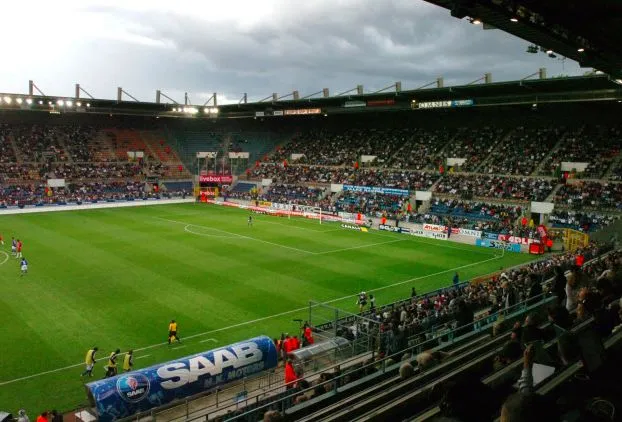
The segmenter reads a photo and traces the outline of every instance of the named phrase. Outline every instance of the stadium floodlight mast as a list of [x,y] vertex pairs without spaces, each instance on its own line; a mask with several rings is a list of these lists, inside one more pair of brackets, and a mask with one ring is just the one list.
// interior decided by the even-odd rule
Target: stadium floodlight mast
[[423,85],[415,89],[418,90],[424,89],[426,88],[433,85],[436,85],[436,88],[443,88],[444,86],[444,78],[442,77],[437,77],[437,79],[436,80]]
[[471,85],[479,82],[482,81],[486,84],[492,83],[492,74],[489,72],[487,72],[481,77],[465,85]]
[[363,85],[357,85],[356,87],[349,90],[344,91],[336,95],[337,97],[352,93],[354,91],[356,91],[357,95],[363,95],[364,93],[364,89]]
[[323,88],[322,90],[311,94],[309,94],[299,99],[302,100],[309,99],[317,95],[322,94],[323,98],[329,98],[330,95],[329,88]]
[[395,93],[397,94],[401,92],[402,88],[402,83],[399,81],[398,81],[386,87],[376,91],[372,92],[372,94],[374,94],[381,93],[390,89],[395,89]]
[[117,90],[117,103],[119,103],[123,102],[123,94],[130,98],[136,102],[140,102],[140,101],[126,91],[121,87],[118,87]]

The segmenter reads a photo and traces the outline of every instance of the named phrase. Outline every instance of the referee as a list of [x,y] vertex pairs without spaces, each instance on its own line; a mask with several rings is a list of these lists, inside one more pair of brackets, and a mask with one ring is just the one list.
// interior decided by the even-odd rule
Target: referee
[[170,324],[169,322],[169,327],[168,344],[170,344],[174,341],[176,340],[180,343],[181,341],[177,333],[177,324],[175,320],[171,320]]

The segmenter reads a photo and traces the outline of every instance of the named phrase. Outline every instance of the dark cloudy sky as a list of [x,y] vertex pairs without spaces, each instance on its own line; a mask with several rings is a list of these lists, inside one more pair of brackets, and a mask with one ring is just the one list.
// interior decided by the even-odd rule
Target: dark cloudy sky
[[1,7],[2,64],[0,68],[0,92],[27,92],[27,80],[32,79],[48,95],[72,95],[76,81],[97,98],[114,98],[119,85],[142,101],[154,101],[156,88],[180,101],[187,90],[193,103],[203,103],[215,90],[224,101],[236,101],[247,91],[250,99],[259,99],[277,91],[281,95],[296,89],[303,95],[329,87],[333,94],[363,84],[367,92],[401,81],[404,89],[413,89],[444,75],[446,85],[467,83],[490,71],[495,81],[519,79],[546,66],[550,76],[562,74],[574,75],[584,73],[575,62],[551,59],[542,53],[530,54],[525,52],[528,43],[497,30],[487,31],[466,21],[450,17],[449,12],[421,0],[209,0],[39,1],[4,1]]

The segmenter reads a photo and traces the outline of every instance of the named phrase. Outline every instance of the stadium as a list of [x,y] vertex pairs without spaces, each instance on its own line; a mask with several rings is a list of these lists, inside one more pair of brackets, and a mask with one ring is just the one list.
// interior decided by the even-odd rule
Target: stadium
[[549,77],[543,66],[521,80],[496,82],[487,70],[473,83],[447,86],[442,76],[416,89],[404,89],[401,81],[371,92],[360,84],[345,92],[274,93],[260,100],[221,104],[216,92],[202,105],[192,104],[188,93],[180,103],[158,89],[155,102],[140,102],[120,86],[115,99],[95,99],[78,83],[72,96],[46,96],[32,79],[26,93],[0,93],[0,296],[3,302],[0,349],[0,422],[186,421],[620,421],[622,333],[622,153],[622,69],[620,5],[610,1],[572,2],[517,0],[427,0],[452,17],[513,35],[529,43],[527,53],[566,57],[591,70],[580,76]]

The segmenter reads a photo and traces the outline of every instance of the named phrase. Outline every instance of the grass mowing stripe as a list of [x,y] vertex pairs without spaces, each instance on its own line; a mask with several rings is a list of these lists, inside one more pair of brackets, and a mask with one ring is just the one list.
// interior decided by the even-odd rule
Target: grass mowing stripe
[[[385,286],[368,290],[370,292],[374,292],[428,278],[474,266],[499,258],[495,257],[482,261],[476,262],[426,275],[405,280]],[[262,321],[309,309],[307,307],[296,309],[244,322],[213,330],[184,337],[184,341],[216,332],[220,332],[245,325],[253,324]],[[0,383],[1,386],[28,379],[84,365],[83,362],[76,364],[35,374],[6,381]],[[357,293],[322,302],[325,304],[330,304],[353,298],[358,296],[358,291]],[[134,352],[141,351],[163,346],[169,343],[165,342],[134,349]],[[214,339],[207,339],[203,341],[213,340],[217,341]],[[171,349],[178,349],[184,346],[173,348]]]

